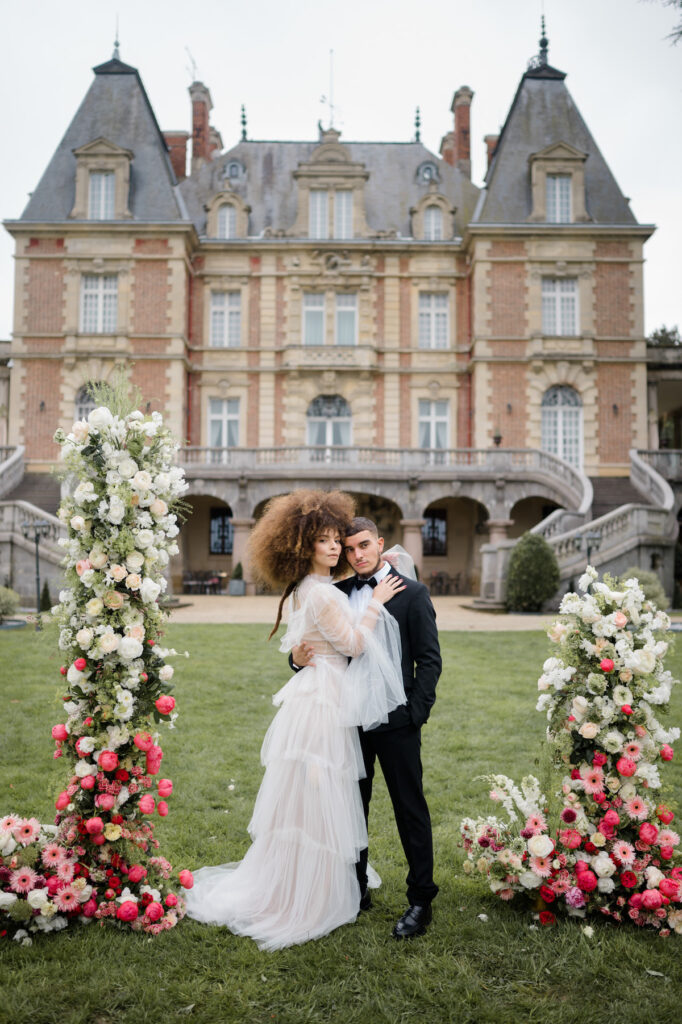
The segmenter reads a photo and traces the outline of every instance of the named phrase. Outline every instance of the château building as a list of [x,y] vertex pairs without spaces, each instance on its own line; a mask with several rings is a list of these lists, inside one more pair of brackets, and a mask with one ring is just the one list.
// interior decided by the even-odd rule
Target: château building
[[[451,124],[436,155],[416,137],[398,142],[348,141],[331,125],[309,141],[253,141],[246,130],[226,148],[211,121],[211,91],[200,81],[191,85],[191,131],[161,131],[137,70],[115,58],[94,68],[92,83],[20,219],[4,221],[16,244],[16,289],[7,447],[0,471],[0,569],[20,587],[18,519],[29,514],[21,501],[55,512],[54,430],[88,414],[87,381],[108,379],[120,365],[141,390],[147,410],[160,409],[179,439],[194,512],[183,531],[172,583],[244,567],[247,533],[269,497],[298,486],[340,487],[356,495],[359,511],[375,518],[388,543],[402,542],[434,588],[471,593],[492,604],[503,599],[506,560],[516,538],[530,528],[545,534],[558,553],[565,585],[584,562],[590,535],[599,534],[598,565],[658,567],[671,590],[676,523],[668,463],[655,470],[646,452],[658,448],[655,394],[647,384],[647,355],[643,324],[643,247],[655,228],[638,223],[566,86],[566,75],[549,64],[546,38],[523,75],[499,136],[484,136],[489,162],[483,188],[471,181],[470,122],[474,92],[464,85],[453,94]],[[15,535],[14,556],[1,543]]]

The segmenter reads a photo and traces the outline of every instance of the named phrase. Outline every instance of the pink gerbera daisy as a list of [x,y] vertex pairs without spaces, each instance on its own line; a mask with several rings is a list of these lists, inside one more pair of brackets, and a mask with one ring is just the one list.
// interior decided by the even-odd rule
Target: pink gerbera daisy
[[497,892],[498,897],[503,900],[507,901],[511,900],[514,896],[514,890],[510,888],[506,888],[501,890]]
[[529,816],[525,824],[525,830],[529,831],[533,834],[538,834],[546,830],[547,826],[545,818],[541,814],[537,813]]
[[641,758],[641,745],[635,741],[631,741],[624,745],[623,750],[624,755],[632,760],[637,761]]
[[664,829],[659,832],[657,842],[661,846],[676,846],[680,841],[679,834],[670,829]]
[[16,893],[27,893],[33,889],[38,879],[37,873],[32,869],[28,867],[22,867],[12,872],[9,879],[10,888]]
[[67,885],[52,898],[60,911],[67,912],[75,910],[79,907],[79,895],[73,887]]
[[8,815],[0,820],[0,831],[9,832],[14,832],[14,829],[20,825],[22,819],[15,815]]
[[604,774],[601,768],[596,766],[581,769],[581,778],[583,783],[583,787],[586,793],[593,794],[601,792],[603,788]]
[[61,863],[65,857],[65,850],[56,843],[50,843],[43,848],[41,856],[42,862],[46,867],[52,867]]
[[612,848],[612,853],[621,863],[621,864],[629,866],[634,862],[636,854],[633,846],[629,843],[623,840],[616,841]]
[[571,881],[569,872],[563,868],[555,876],[550,886],[557,895],[562,895],[566,893],[571,886]]
[[542,857],[536,856],[531,858],[530,863],[531,870],[540,877],[548,877],[551,873],[551,861],[549,857]]
[[648,808],[646,803],[639,797],[635,797],[626,802],[626,810],[631,819],[638,820],[642,820],[646,818],[648,814]]
[[25,846],[37,839],[40,833],[40,822],[34,818],[29,819],[22,819],[13,831],[14,838],[20,843]]
[[72,861],[64,859],[56,865],[58,878],[65,882],[71,882],[74,876],[74,865]]

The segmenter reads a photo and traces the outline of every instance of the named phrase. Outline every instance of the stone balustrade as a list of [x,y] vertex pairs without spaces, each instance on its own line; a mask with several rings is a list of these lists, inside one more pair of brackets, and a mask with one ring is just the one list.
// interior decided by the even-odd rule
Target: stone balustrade
[[24,446],[0,446],[0,499],[10,493],[20,482],[24,474]]

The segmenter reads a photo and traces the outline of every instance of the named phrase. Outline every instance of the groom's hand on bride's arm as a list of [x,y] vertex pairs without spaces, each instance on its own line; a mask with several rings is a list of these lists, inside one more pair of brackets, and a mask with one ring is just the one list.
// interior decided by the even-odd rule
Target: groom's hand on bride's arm
[[296,671],[313,663],[314,650],[312,646],[304,641],[299,645],[293,647],[289,657],[289,662],[292,669]]

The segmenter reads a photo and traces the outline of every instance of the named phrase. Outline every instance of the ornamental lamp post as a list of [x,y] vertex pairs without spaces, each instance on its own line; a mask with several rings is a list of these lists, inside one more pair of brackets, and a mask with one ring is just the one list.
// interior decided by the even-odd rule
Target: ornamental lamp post
[[50,529],[50,524],[43,520],[35,520],[31,521],[24,521],[21,525],[21,530],[23,535],[26,540],[34,539],[35,547],[36,594],[36,631],[42,629],[40,605],[40,597],[41,595],[40,586],[39,546],[41,538],[48,536]]
[[590,564],[591,555],[593,551],[598,551],[600,547],[602,538],[601,531],[597,530],[593,531],[587,531],[582,534],[577,536],[574,541],[574,546],[576,550],[581,550],[584,541],[586,548],[586,564]]

